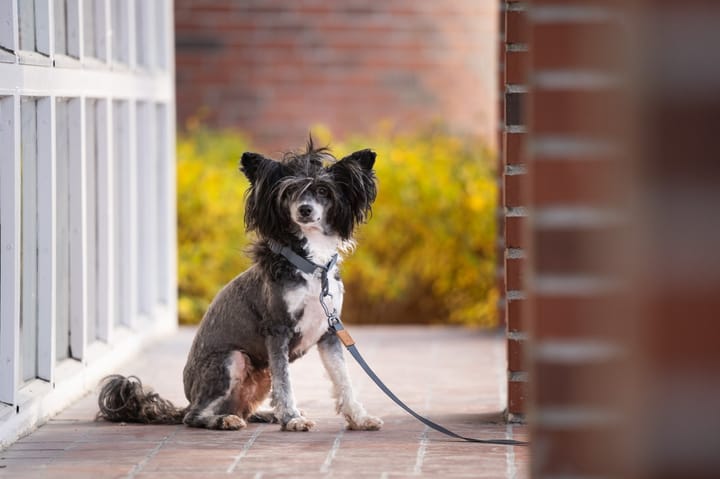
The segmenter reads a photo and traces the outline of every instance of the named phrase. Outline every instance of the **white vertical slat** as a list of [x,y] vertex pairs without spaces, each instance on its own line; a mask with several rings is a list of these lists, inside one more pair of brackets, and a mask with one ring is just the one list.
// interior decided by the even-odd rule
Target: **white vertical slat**
[[[139,278],[138,269],[138,173],[137,146],[137,116],[136,112],[137,104],[134,100],[126,102],[128,110],[128,156],[123,161],[125,168],[122,185],[127,206],[122,213],[124,217],[128,256],[127,261],[126,290],[129,316],[126,323],[133,327],[138,311],[138,292],[136,287]],[[134,62],[134,54],[130,60]]]
[[133,18],[135,29],[135,52],[136,64],[139,66],[144,67],[148,66],[148,59],[147,57],[149,44],[146,34],[146,29],[145,25],[147,21],[148,2],[141,2],[135,6],[135,13]]
[[139,276],[137,285],[138,289],[140,313],[151,315],[157,302],[158,255],[157,244],[158,231],[157,210],[157,174],[158,162],[157,147],[156,118],[154,106],[147,102],[142,102],[137,105],[137,129],[138,133],[137,144],[138,208],[138,236],[139,240],[138,249],[138,268]]
[[114,305],[114,325],[124,324],[128,321],[127,304],[125,293],[125,282],[124,277],[127,273],[126,269],[128,253],[128,245],[124,240],[125,234],[124,215],[123,210],[127,208],[124,196],[125,192],[123,186],[125,171],[124,163],[128,160],[127,145],[129,140],[127,114],[128,114],[127,102],[113,101],[112,112],[112,162],[111,167],[114,173],[113,179],[114,201],[115,209],[112,214],[115,249],[114,263],[113,265],[115,290],[114,295],[116,299]]
[[112,22],[112,59],[118,62],[128,64],[130,63],[130,46],[128,29],[130,20],[130,15],[129,0],[115,0],[110,3],[112,7],[112,12],[111,16]]
[[20,377],[19,362],[20,340],[19,324],[21,303],[20,298],[21,254],[21,200],[20,111],[19,96],[0,97],[0,150],[7,153],[0,156],[0,231],[0,402],[11,404],[16,403],[16,388]]
[[166,1],[161,1],[153,4],[153,13],[151,27],[152,36],[151,40],[154,45],[155,49],[154,67],[158,70],[163,70],[167,67],[166,56],[166,49],[165,44],[167,31],[166,30],[166,22],[167,18],[165,10],[166,10]]
[[135,43],[137,64],[150,69],[155,68],[157,60],[156,59],[157,55],[156,51],[158,46],[155,40],[156,36],[155,10],[158,2],[138,2],[135,7],[136,9],[136,28]]
[[37,136],[37,174],[38,196],[37,204],[38,232],[38,369],[38,377],[54,384],[54,370],[56,355],[56,283],[57,279],[55,246],[56,242],[56,212],[55,207],[56,197],[55,117],[55,100],[51,96],[37,99],[37,131],[46,133]]
[[[174,110],[170,105],[161,103],[157,105],[158,123],[158,154],[159,162],[158,189],[158,216],[160,220],[160,226],[157,239],[159,251],[159,284],[165,285],[159,292],[159,300],[170,308],[174,306],[177,293],[177,253],[176,246],[177,242],[176,205],[176,174],[174,148],[175,143],[174,128],[175,117]],[[176,317],[171,310],[169,316]]]
[[[135,286],[138,292],[138,308],[140,313],[147,314],[151,311],[150,302],[146,289],[149,283],[147,264],[150,257],[147,246],[147,240],[149,236],[149,230],[147,208],[149,200],[148,195],[147,175],[150,165],[144,163],[150,159],[150,154],[148,142],[149,138],[147,112],[147,102],[137,102],[136,107],[136,115],[137,149],[135,153],[136,160],[137,184],[137,213],[138,227],[137,231],[138,241],[137,259],[138,277],[138,282]],[[138,55],[138,60],[142,61],[142,56]]]
[[97,49],[98,41],[96,36],[98,31],[97,24],[98,16],[97,18],[96,12],[99,2],[96,0],[84,0],[81,5],[82,9],[82,38],[83,52],[82,57],[103,58],[98,53]]
[[114,136],[114,163],[117,167],[116,185],[117,191],[117,210],[116,237],[118,242],[117,247],[116,264],[118,275],[117,293],[118,297],[118,307],[116,322],[131,326],[137,311],[138,298],[136,285],[138,281],[137,258],[138,241],[137,204],[136,118],[134,101],[119,101],[114,106],[117,112]]
[[[158,171],[157,178],[156,195],[158,208],[157,209],[157,214],[160,219],[156,240],[158,251],[157,259],[158,277],[158,285],[166,285],[169,278],[168,261],[168,249],[170,245],[170,240],[166,216],[169,212],[167,210],[168,205],[166,200],[167,196],[168,163],[167,152],[167,131],[165,121],[165,105],[159,103],[155,105],[155,120],[157,124],[157,137],[158,141],[157,154],[158,159],[157,166]],[[161,287],[158,292],[158,301],[166,306],[168,298],[167,293],[167,288]]]
[[115,283],[115,220],[117,213],[115,206],[115,171],[113,159],[113,102],[107,99],[98,100],[96,105],[97,135],[97,145],[98,225],[98,275],[97,288],[98,316],[97,335],[99,339],[109,343],[112,339],[112,335],[115,315],[116,288]]
[[108,63],[112,61],[112,25],[110,0],[94,0],[95,6],[95,37],[96,43],[95,47],[96,53],[96,57],[101,60]]
[[[19,27],[19,48],[23,50],[32,51],[36,51],[36,37],[35,32],[36,28],[34,4],[31,2],[11,2],[18,7]],[[9,2],[2,2],[5,3],[11,3]]]
[[21,252],[22,264],[21,278],[22,296],[22,305],[20,322],[21,338],[21,357],[22,379],[26,381],[35,378],[37,374],[37,219],[37,143],[36,99],[31,97],[22,99],[21,106],[21,128],[22,154],[21,177],[22,199],[21,207],[22,213],[22,248]]
[[99,316],[97,308],[97,232],[97,200],[98,196],[97,187],[97,129],[96,100],[87,99],[85,103],[86,159],[86,194],[87,250],[86,291],[87,313],[87,340],[90,345],[97,337],[97,323]]
[[[177,323],[177,249],[176,172],[175,147],[176,143],[175,130],[176,113],[174,100],[159,105],[159,125],[160,149],[158,155],[162,162],[161,175],[160,179],[161,189],[159,202],[163,209],[158,212],[163,223],[161,228],[160,251],[164,252],[163,259],[165,263],[160,269],[168,276],[160,278],[164,287],[162,291],[160,300],[168,306],[168,321]],[[163,27],[159,33],[158,44],[160,59],[159,63],[174,79],[174,64],[172,60],[172,56],[174,49],[174,5],[172,0],[161,0],[162,6],[157,9],[160,13],[157,20]],[[171,97],[174,97],[174,82],[170,81],[168,85],[172,92]]]
[[17,6],[17,2],[4,1],[0,3],[0,47],[13,51],[16,49],[15,40],[15,9]]
[[157,52],[157,65],[160,70],[168,70],[170,67],[168,59],[174,44],[174,38],[173,27],[174,23],[173,16],[173,1],[161,0],[156,7],[155,24],[155,40]]
[[[46,55],[52,55],[55,53],[54,22],[54,6],[51,0],[34,0],[35,31],[35,50]],[[19,1],[22,4],[27,4],[32,2]]]
[[128,19],[126,23],[126,33],[128,53],[128,64],[131,68],[135,68],[137,65],[137,35],[136,8],[138,8],[135,0],[125,0],[127,3],[127,11]]
[[64,0],[66,7],[66,32],[67,54],[83,61],[84,43],[83,29],[84,25],[83,21],[84,13],[80,0]]
[[71,357],[78,359],[84,359],[87,342],[87,320],[88,316],[87,299],[87,275],[88,265],[87,242],[87,199],[85,117],[85,101],[81,98],[76,98],[68,101],[68,127],[72,126],[69,130],[68,140],[69,178],[69,214],[70,277],[70,337]]
[[56,212],[56,241],[55,245],[56,265],[56,359],[62,359],[67,358],[69,353],[69,296],[70,292],[69,273],[69,235],[68,174],[68,112],[67,101],[59,98],[56,102],[56,196],[55,208]]
[[54,47],[53,52],[55,55],[59,54],[68,55],[67,16],[66,0],[53,0],[52,19],[52,25],[54,28]]

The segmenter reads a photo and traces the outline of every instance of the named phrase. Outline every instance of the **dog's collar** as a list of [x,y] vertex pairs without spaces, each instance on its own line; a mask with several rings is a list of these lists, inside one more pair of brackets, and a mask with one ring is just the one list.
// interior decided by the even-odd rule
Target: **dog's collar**
[[284,257],[292,264],[301,271],[307,274],[314,274],[319,271],[323,277],[326,277],[328,273],[337,262],[338,258],[338,254],[334,254],[326,265],[320,265],[295,253],[291,248],[276,241],[272,240],[268,240],[268,245],[271,251]]

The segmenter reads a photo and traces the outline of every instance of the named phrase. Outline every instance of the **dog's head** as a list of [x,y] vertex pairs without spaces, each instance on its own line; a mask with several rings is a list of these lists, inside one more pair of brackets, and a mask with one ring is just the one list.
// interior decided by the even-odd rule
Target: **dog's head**
[[327,148],[315,148],[311,138],[304,153],[287,153],[280,162],[255,153],[246,152],[242,155],[241,170],[251,182],[246,199],[245,221],[248,231],[255,231],[262,237],[283,241],[291,235],[304,237],[313,229],[329,236],[337,236],[343,240],[351,240],[355,226],[367,220],[377,193],[376,178],[373,170],[376,154],[369,149],[357,151],[339,161],[335,159]]

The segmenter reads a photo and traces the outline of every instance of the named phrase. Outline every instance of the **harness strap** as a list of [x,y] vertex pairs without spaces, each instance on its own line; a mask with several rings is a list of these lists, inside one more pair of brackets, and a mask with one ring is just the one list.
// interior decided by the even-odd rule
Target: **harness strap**
[[273,240],[268,240],[268,244],[270,248],[274,253],[282,255],[296,267],[303,272],[307,274],[314,274],[318,268],[322,269],[323,267],[295,253],[292,249]]
[[511,446],[524,446],[529,444],[528,442],[506,439],[481,439],[471,438],[459,435],[419,414],[408,406],[394,394],[374,372],[364,359],[356,347],[354,341],[339,320],[333,324],[333,330],[349,352],[365,372],[385,394],[404,410],[419,421],[431,428],[448,436],[468,442],[487,444],[493,444]]

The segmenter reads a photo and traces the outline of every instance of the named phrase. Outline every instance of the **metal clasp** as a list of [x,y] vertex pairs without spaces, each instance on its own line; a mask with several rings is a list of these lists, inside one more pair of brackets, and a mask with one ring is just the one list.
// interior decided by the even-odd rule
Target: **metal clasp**
[[332,328],[339,320],[337,312],[337,309],[333,306],[332,312],[326,303],[324,298],[330,298],[332,301],[333,295],[323,290],[320,294],[319,300],[322,307],[327,318],[329,327]]

